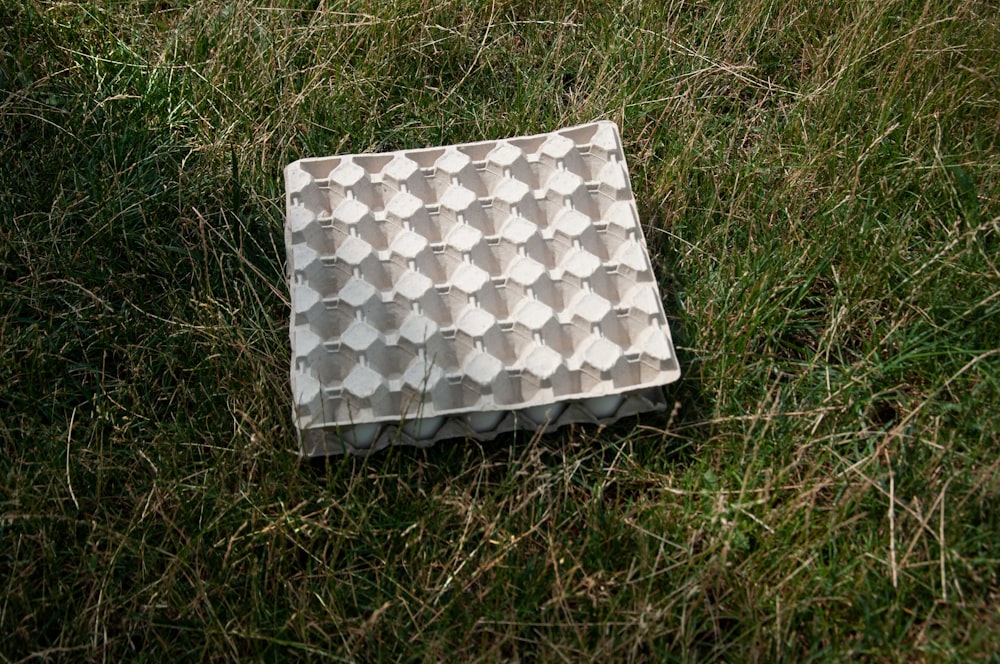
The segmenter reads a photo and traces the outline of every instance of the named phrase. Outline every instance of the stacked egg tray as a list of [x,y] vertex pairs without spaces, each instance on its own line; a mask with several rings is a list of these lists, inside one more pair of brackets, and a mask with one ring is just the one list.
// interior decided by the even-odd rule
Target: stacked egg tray
[[606,423],[631,414],[665,408],[661,386],[679,378],[680,372],[638,216],[616,124],[597,122],[541,135],[400,152],[302,159],[285,167],[287,213],[285,235],[292,310],[291,324],[293,411],[303,456],[370,452],[395,444],[429,445],[439,440],[471,436],[482,440],[516,428],[553,428],[575,422]]

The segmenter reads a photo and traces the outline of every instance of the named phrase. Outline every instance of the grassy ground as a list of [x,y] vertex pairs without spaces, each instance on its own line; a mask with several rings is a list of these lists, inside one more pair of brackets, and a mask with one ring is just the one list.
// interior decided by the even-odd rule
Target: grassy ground
[[[544,1],[252,2],[0,0],[0,660],[256,659],[825,660],[862,656],[879,661],[990,659],[1000,647],[1000,28],[996,4],[986,0],[596,2]],[[315,466],[298,462],[289,413],[281,167],[302,156],[403,148],[538,132],[599,117],[619,122],[685,376],[668,390],[675,414],[481,444],[472,440]]]

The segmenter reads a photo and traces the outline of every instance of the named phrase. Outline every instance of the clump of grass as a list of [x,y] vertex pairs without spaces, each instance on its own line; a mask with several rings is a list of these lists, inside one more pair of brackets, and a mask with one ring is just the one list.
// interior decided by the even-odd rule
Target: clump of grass
[[[0,482],[0,652],[5,660],[162,658],[471,659],[989,659],[1000,627],[1000,463],[1000,352],[997,341],[1000,228],[1000,24],[988,2],[826,4],[751,0],[737,3],[367,3],[363,9],[293,3],[28,3],[0,8],[0,219]],[[685,377],[667,393],[678,405],[673,415],[484,443],[465,441],[313,466],[297,460],[289,415],[280,168],[295,157],[430,145],[542,131],[599,117],[621,123],[637,195],[679,345]]]

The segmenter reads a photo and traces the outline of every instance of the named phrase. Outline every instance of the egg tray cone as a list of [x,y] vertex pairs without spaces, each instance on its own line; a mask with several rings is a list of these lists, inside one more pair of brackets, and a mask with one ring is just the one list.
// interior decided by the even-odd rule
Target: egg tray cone
[[293,414],[303,456],[372,452],[394,444],[428,446],[439,440],[472,436],[483,440],[517,428],[554,428],[576,422],[603,423],[665,406],[661,387],[680,378],[679,366],[639,220],[617,125],[602,121],[533,136],[395,152],[302,159],[286,166],[286,251],[292,310],[290,325]]

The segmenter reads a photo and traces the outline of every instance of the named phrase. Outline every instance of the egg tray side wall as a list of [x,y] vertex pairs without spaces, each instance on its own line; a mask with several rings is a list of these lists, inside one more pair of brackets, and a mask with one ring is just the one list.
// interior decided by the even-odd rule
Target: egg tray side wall
[[[410,446],[426,448],[447,440],[475,439],[482,441],[490,441],[503,434],[519,430],[534,430],[549,433],[572,424],[609,425],[621,419],[645,413],[666,411],[667,407],[662,388],[657,387],[620,395],[618,402],[600,403],[599,415],[595,414],[593,407],[584,401],[558,402],[547,407],[496,412],[497,419],[495,425],[489,428],[474,426],[465,415],[448,416],[432,436],[412,435],[423,427],[424,418],[417,418],[408,422],[395,422],[348,426],[328,426],[299,430],[300,455],[310,458],[347,454],[361,456],[372,454],[391,446]],[[359,447],[354,429],[372,427],[374,432],[364,432],[363,441],[372,440]],[[610,406],[615,408],[610,414],[605,414]]]

